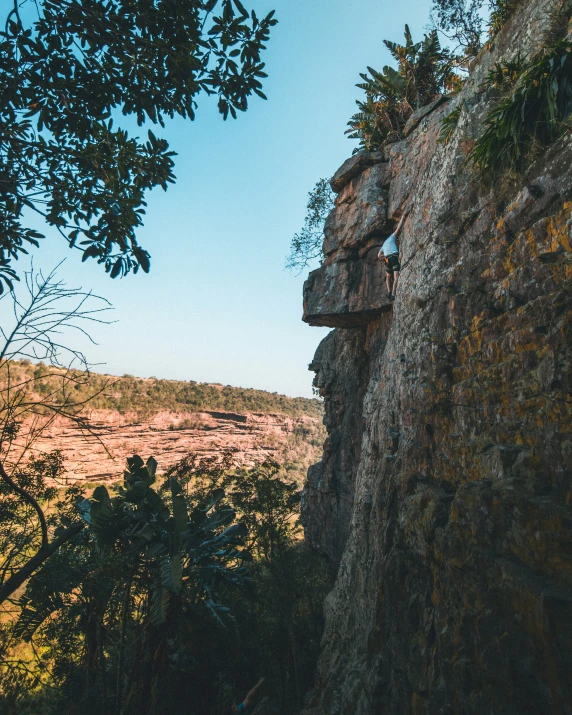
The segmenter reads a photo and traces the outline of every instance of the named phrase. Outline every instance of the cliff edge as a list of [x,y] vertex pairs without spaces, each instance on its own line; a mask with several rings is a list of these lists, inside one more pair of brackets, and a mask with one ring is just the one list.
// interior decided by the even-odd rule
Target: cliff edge
[[[326,627],[316,685],[304,715],[572,714],[572,429],[571,424],[572,138],[569,132],[537,158],[521,181],[488,189],[465,161],[483,127],[483,119],[494,97],[478,88],[492,63],[536,51],[561,0],[523,0],[459,94],[424,108],[410,121],[407,139],[376,153],[360,152],[345,163],[332,180],[337,205],[325,225],[324,264],[308,278],[304,291],[304,321],[336,328],[322,342],[311,365],[325,400],[325,424],[328,430],[322,461],[310,468],[302,506],[307,542],[339,566],[335,586],[326,603]],[[384,270],[376,256],[378,246],[407,211],[400,247],[402,272],[394,304],[385,299]],[[438,143],[442,119],[463,103],[459,122],[448,143]]]

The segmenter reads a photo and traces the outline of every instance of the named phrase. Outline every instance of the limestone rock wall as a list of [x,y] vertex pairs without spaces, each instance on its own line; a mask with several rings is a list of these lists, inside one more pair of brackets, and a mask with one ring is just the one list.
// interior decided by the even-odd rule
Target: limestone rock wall
[[[338,200],[326,227],[325,264],[309,276],[304,295],[304,318],[308,323],[335,327],[320,346],[311,367],[326,401],[327,440],[322,461],[309,470],[303,512],[307,541],[339,565],[336,585],[326,601],[326,627],[316,685],[305,715],[572,714],[572,316],[572,138],[568,133],[536,160],[521,183],[487,188],[465,165],[466,156],[479,132],[491,98],[477,89],[491,62],[536,49],[560,0],[524,0],[459,96],[439,103],[410,127],[409,137],[380,154],[352,157],[333,178]],[[393,306],[383,298],[384,269],[375,258],[376,248],[404,211],[408,211],[401,239],[402,278]],[[464,101],[459,124],[449,144],[437,143],[441,118]]]

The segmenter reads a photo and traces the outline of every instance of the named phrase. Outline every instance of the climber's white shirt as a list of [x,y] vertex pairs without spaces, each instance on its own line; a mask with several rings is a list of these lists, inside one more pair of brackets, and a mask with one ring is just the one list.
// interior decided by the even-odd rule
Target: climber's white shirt
[[385,241],[381,247],[380,252],[384,254],[386,257],[394,254],[398,254],[399,252],[396,242],[396,238],[395,234],[391,234]]

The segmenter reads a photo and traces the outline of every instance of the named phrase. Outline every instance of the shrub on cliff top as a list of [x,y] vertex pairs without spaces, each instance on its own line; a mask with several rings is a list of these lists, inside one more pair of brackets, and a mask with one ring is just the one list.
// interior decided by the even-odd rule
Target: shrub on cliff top
[[365,101],[356,101],[359,110],[348,122],[349,129],[345,132],[351,137],[360,140],[360,147],[373,151],[385,143],[402,139],[402,131],[409,117],[414,111],[436,99],[444,91],[451,91],[459,85],[460,79],[454,71],[454,61],[448,50],[441,48],[436,29],[423,37],[422,41],[414,43],[409,28],[405,25],[405,46],[386,40],[384,43],[397,63],[397,69],[385,65],[381,73],[368,66],[369,76],[362,73],[363,83],[355,85],[366,92]]

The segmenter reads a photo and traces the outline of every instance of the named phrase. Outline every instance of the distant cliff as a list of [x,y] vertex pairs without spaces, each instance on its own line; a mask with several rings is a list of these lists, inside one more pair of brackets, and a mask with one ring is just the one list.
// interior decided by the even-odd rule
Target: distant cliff
[[[558,1],[523,0],[459,94],[420,110],[409,122],[406,139],[377,153],[362,152],[349,159],[333,177],[337,205],[325,225],[324,264],[307,279],[304,295],[304,321],[336,329],[322,342],[311,365],[324,400],[327,435],[322,461],[309,469],[302,514],[308,543],[339,565],[336,583],[326,602],[326,628],[316,684],[305,715],[572,714],[572,312],[572,137],[568,132],[535,160],[521,180],[488,187],[466,161],[494,96],[478,89],[492,63],[536,51]],[[401,278],[394,304],[385,299],[384,270],[375,254],[403,213],[408,212],[401,238]],[[448,143],[438,143],[442,119],[463,103],[459,122]]]
[[[307,468],[318,456],[323,439],[322,404],[318,399],[293,398],[266,391],[211,384],[150,378],[144,379],[126,375],[121,377],[60,369],[26,361],[6,362],[0,374],[0,392],[17,385],[26,387],[24,394],[32,405],[48,395],[57,409],[60,404],[84,406],[82,412],[88,432],[64,417],[46,418],[47,425],[34,442],[35,453],[62,452],[68,482],[97,482],[122,480],[126,457],[136,454],[155,456],[164,471],[191,453],[206,458],[219,457],[230,450],[237,465],[250,465],[270,459],[279,463],[289,477],[301,485]],[[26,442],[28,429],[38,418],[30,410],[23,430],[14,444],[22,447]]]

